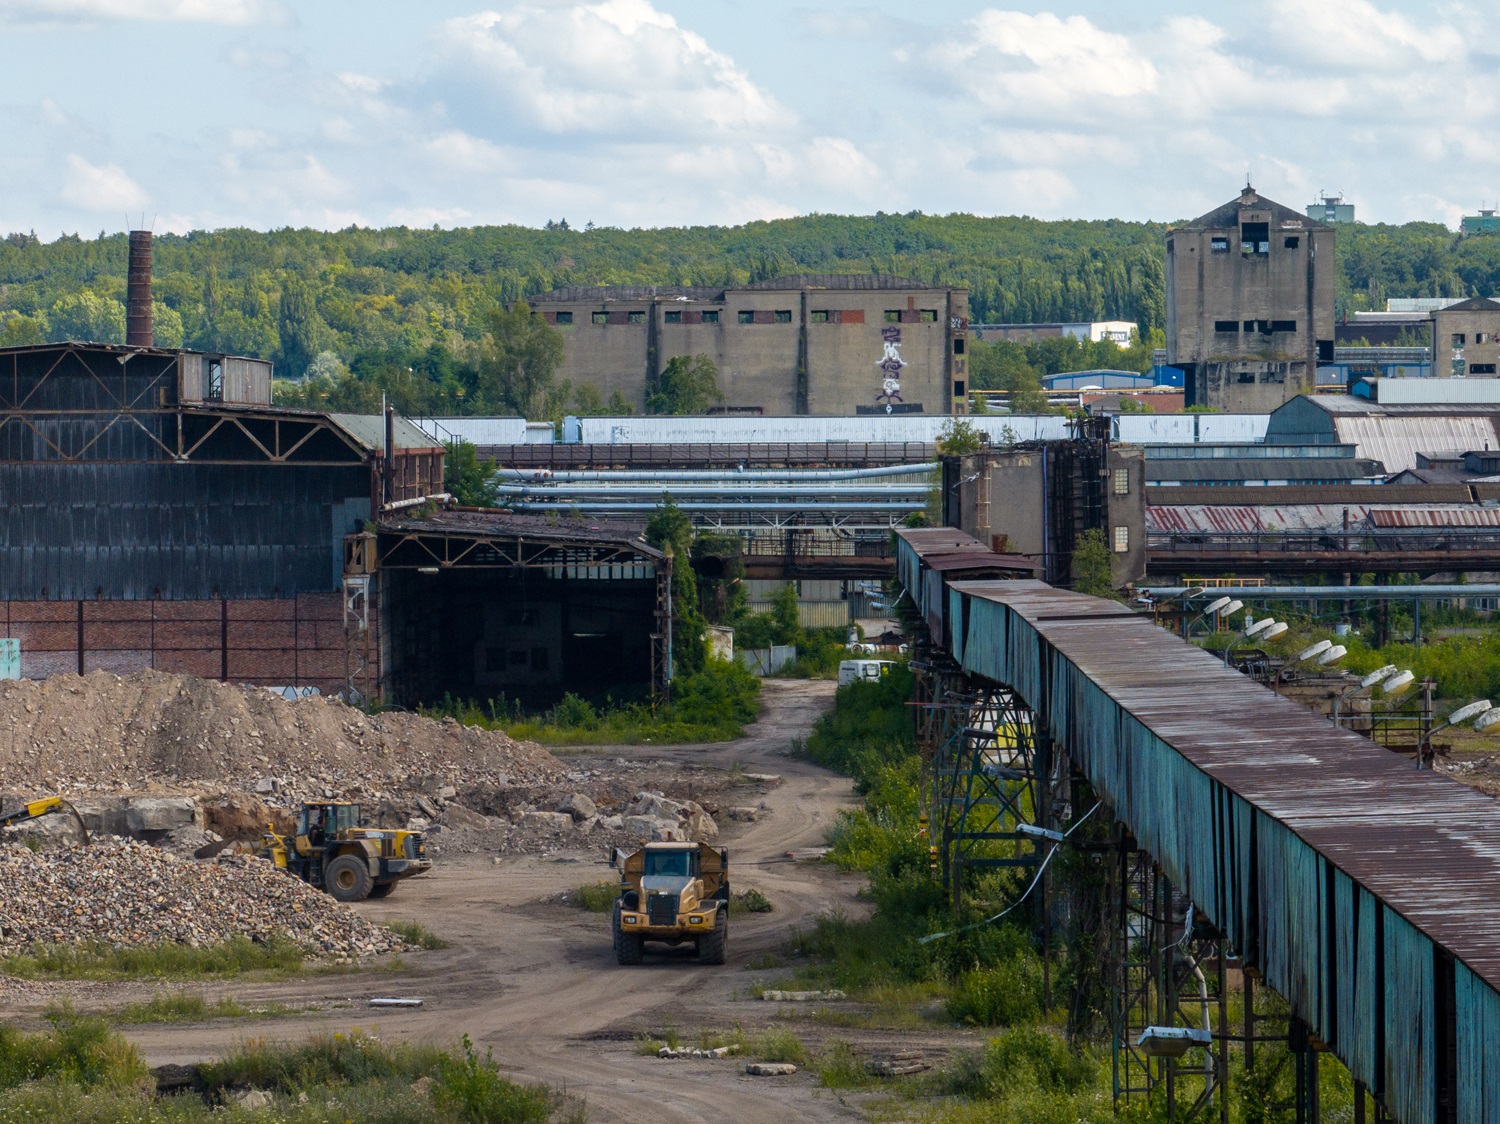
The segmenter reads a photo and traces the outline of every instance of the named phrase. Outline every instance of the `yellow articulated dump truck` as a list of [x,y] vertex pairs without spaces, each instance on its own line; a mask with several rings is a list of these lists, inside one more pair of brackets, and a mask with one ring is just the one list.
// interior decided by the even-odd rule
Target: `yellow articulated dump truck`
[[653,842],[632,853],[617,849],[611,854],[611,864],[621,875],[619,894],[612,911],[613,946],[621,966],[642,963],[644,942],[650,940],[678,946],[691,941],[696,945],[699,963],[723,965],[727,957],[729,889],[727,851],[699,843]]

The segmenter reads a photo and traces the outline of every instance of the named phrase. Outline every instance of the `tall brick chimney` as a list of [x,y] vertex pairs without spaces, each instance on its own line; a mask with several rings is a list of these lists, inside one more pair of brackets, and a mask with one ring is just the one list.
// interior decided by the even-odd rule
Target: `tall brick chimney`
[[152,286],[152,232],[147,230],[129,231],[129,259],[127,289],[127,319],[126,346],[150,348],[154,344]]

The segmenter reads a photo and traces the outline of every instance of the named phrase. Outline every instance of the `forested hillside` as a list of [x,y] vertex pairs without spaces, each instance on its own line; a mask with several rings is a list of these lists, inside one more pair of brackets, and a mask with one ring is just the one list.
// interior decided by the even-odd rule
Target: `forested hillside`
[[[156,239],[157,332],[161,343],[269,357],[286,378],[320,373],[338,384],[350,368],[376,397],[386,388],[417,410],[479,408],[476,396],[463,396],[486,313],[499,304],[565,284],[737,284],[795,272],[881,272],[970,288],[971,317],[980,322],[1128,319],[1159,329],[1164,317],[1161,224],[910,215],[814,216],[737,226],[638,230],[498,227],[452,230],[222,231]],[[0,344],[70,339],[122,340],[126,238],[122,235],[87,240],[68,235],[44,246],[30,234],[11,234],[0,246]],[[1441,225],[1412,223],[1405,226],[1354,226],[1339,229],[1339,309],[1382,307],[1386,296],[1486,294],[1500,292],[1500,237],[1458,238]]]

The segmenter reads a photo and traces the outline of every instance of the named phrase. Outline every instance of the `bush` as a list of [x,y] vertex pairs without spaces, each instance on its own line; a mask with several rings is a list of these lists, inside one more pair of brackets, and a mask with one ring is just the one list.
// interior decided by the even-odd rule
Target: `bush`
[[580,885],[571,891],[568,898],[569,903],[589,912],[598,913],[606,913],[611,911],[620,891],[619,883],[611,881],[601,881]]
[[690,725],[733,730],[736,737],[744,724],[754,721],[760,710],[760,681],[738,662],[709,658],[702,670],[674,680],[670,717],[674,721]]
[[1043,983],[1041,964],[1035,957],[1019,956],[994,966],[965,972],[959,977],[955,991],[947,1005],[948,1012],[956,1021],[977,1026],[1013,1026],[1034,1021],[1042,1015]]
[[148,1069],[135,1050],[121,1035],[114,1033],[102,1019],[76,1017],[66,1005],[49,1012],[50,1030],[28,1034],[6,1026],[0,1026],[0,1089],[12,1089],[29,1082],[45,1080],[121,1090],[147,1088],[152,1083]]
[[462,1041],[463,1058],[459,1059],[445,1058],[439,1068],[436,1099],[440,1105],[457,1110],[463,1120],[477,1124],[545,1124],[551,1113],[551,1099],[546,1090],[518,1085],[501,1077],[489,1050],[481,1060],[466,1034]]

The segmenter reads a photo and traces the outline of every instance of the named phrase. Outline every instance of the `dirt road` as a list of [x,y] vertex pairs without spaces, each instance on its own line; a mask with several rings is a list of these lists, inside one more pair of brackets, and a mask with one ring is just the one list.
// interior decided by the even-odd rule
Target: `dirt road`
[[[657,955],[638,968],[621,968],[613,962],[606,917],[556,902],[558,891],[611,877],[600,856],[584,850],[498,860],[466,855],[403,887],[388,900],[359,906],[372,919],[417,918],[451,947],[407,956],[409,970],[391,975],[365,974],[206,988],[251,1002],[332,1005],[351,1001],[353,1006],[270,1023],[213,1022],[128,1030],[153,1065],[211,1058],[246,1033],[294,1039],[313,1029],[377,1028],[380,1035],[451,1043],[466,1033],[519,1078],[544,1081],[586,1098],[593,1121],[732,1121],[845,1120],[863,1117],[805,1076],[756,1078],[741,1076],[734,1061],[669,1061],[635,1054],[634,1038],[664,1029],[754,1027],[767,1019],[773,1007],[748,996],[758,979],[785,977],[785,971],[746,969],[757,956],[782,946],[790,928],[831,907],[859,914],[858,882],[817,863],[788,861],[786,851],[819,846],[837,811],[855,801],[849,781],[787,754],[792,739],[805,736],[815,718],[832,705],[833,683],[768,680],[762,716],[737,743],[686,747],[608,747],[582,757],[688,761],[782,777],[759,797],[769,811],[757,823],[724,825],[735,889],[753,886],[771,898],[775,912],[734,919],[728,968],[702,967],[690,960]],[[372,1013],[365,1004],[372,995],[421,996],[425,1006],[413,1011]]]

